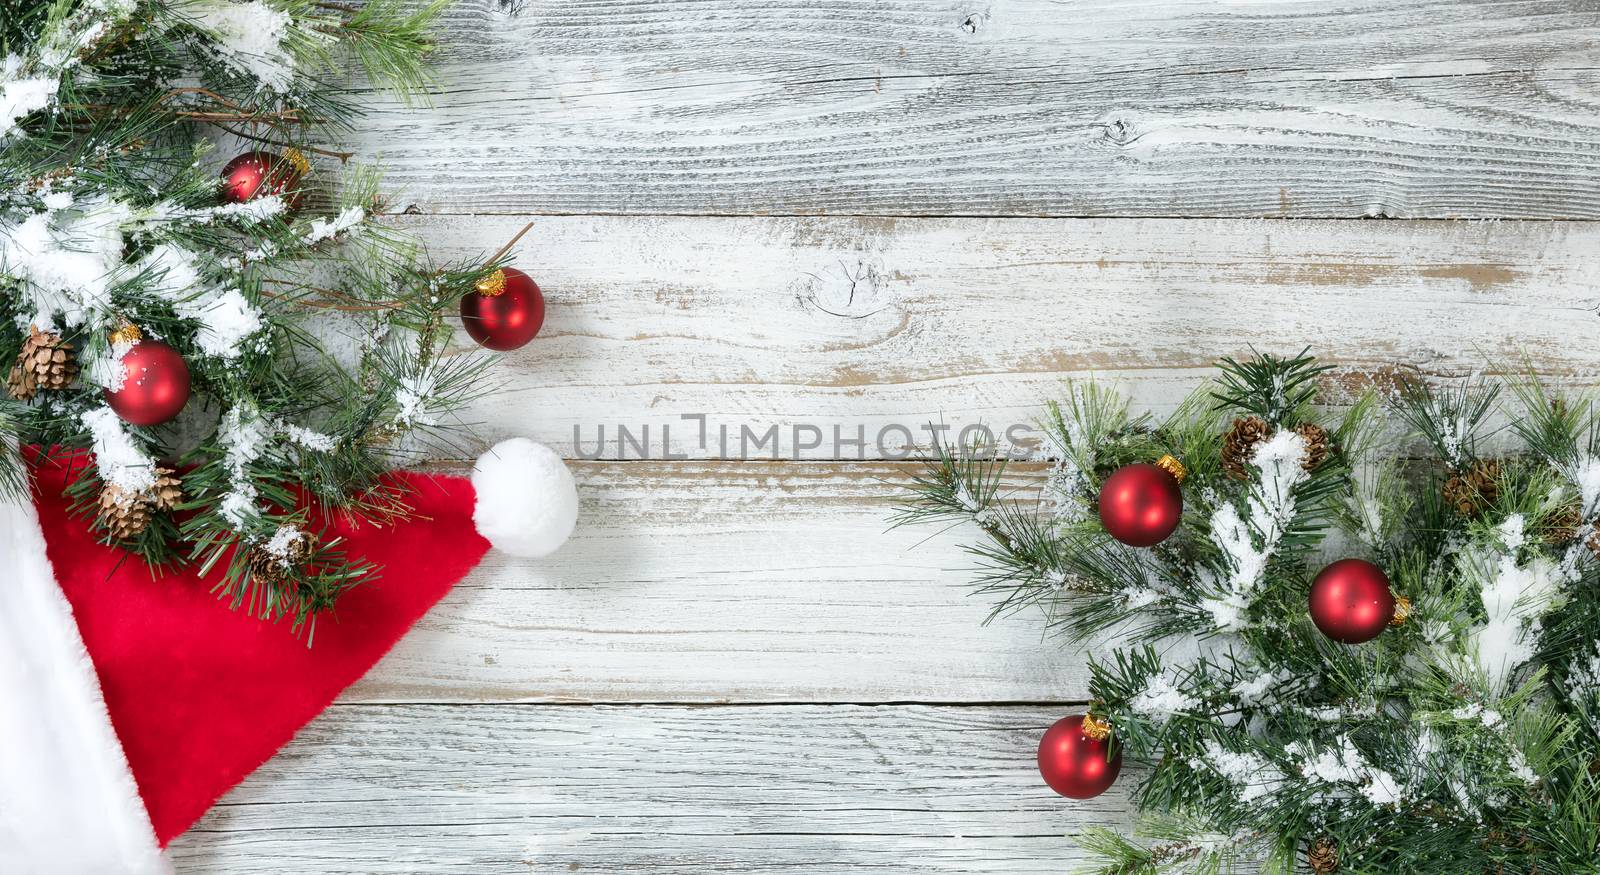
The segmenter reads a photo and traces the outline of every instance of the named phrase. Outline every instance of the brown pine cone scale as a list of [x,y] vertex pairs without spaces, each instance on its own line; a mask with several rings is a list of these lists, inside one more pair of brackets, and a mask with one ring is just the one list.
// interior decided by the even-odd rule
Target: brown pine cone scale
[[78,375],[78,365],[70,346],[59,335],[42,332],[36,326],[31,328],[29,337],[25,339],[16,361],[7,378],[7,389],[17,400],[30,400],[40,389],[59,390],[69,387]]
[[[1248,465],[1257,446],[1272,437],[1275,430],[1271,423],[1260,417],[1254,415],[1235,419],[1223,439],[1221,458],[1223,470],[1232,478],[1242,480],[1248,477]],[[1322,464],[1332,452],[1328,432],[1318,424],[1306,422],[1294,427],[1294,431],[1302,437],[1306,448],[1302,467],[1309,472]]]
[[30,400],[37,393],[37,383],[33,377],[32,372],[24,369],[19,364],[13,366],[7,375],[7,390],[10,395],[17,400],[24,401]]
[[1329,436],[1326,430],[1317,424],[1306,422],[1295,427],[1295,432],[1300,435],[1306,446],[1305,456],[1301,466],[1309,472],[1322,464],[1328,457],[1330,453],[1330,445]]
[[1582,523],[1581,510],[1577,504],[1569,504],[1561,507],[1552,513],[1546,521],[1541,531],[1541,537],[1547,543],[1553,546],[1561,546],[1569,543],[1579,536],[1578,529]]
[[101,528],[117,540],[125,541],[135,539],[146,530],[152,518],[152,505],[143,495],[125,490],[115,485],[105,484],[99,495],[98,522]]
[[181,479],[175,477],[172,469],[157,467],[155,484],[142,492],[133,492],[109,483],[103,485],[98,500],[99,507],[97,521],[101,528],[117,540],[127,541],[135,539],[147,529],[156,512],[174,510],[183,498]]
[[272,584],[282,583],[290,574],[304,566],[310,559],[314,551],[315,543],[312,535],[300,531],[296,536],[289,538],[276,553],[263,545],[251,548],[247,558],[253,579]]
[[175,509],[183,500],[182,482],[171,469],[163,468],[156,468],[157,479],[150,491],[149,496],[151,502],[157,509],[170,512]]
[[1271,437],[1273,427],[1263,418],[1256,416],[1248,416],[1235,419],[1223,439],[1221,459],[1223,469],[1231,478],[1243,480],[1248,477],[1248,464],[1256,446]]
[[1466,516],[1475,516],[1494,504],[1498,496],[1498,484],[1501,474],[1501,463],[1496,460],[1476,460],[1464,470],[1455,470],[1440,488],[1445,501],[1458,512]]
[[1307,862],[1312,871],[1318,875],[1330,875],[1338,870],[1339,864],[1338,854],[1336,845],[1329,837],[1323,836],[1316,840],[1307,850]]

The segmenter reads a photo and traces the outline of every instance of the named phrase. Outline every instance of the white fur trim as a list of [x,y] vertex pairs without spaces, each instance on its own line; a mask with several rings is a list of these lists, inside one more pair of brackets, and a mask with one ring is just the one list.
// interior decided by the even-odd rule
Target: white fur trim
[[574,529],[578,510],[578,499],[573,477],[560,456],[548,447],[525,438],[513,438],[499,443],[478,458],[471,479],[476,493],[474,520],[477,530],[499,550],[520,557],[542,557],[554,552],[566,541]]
[[155,875],[172,871],[159,850],[154,832],[106,710],[92,664],[80,638],[72,612],[51,571],[35,508],[0,501],[0,871],[12,875]]

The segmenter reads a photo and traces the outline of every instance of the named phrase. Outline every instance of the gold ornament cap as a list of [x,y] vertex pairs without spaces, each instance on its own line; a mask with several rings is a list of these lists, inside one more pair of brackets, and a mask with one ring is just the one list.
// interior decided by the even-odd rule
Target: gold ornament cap
[[310,162],[302,152],[296,148],[290,147],[285,150],[282,157],[293,167],[297,175],[302,177],[310,173],[311,167]]
[[135,344],[143,339],[142,331],[137,326],[130,322],[126,322],[118,328],[110,332],[108,339],[113,344]]
[[1081,726],[1082,735],[1094,740],[1104,740],[1112,734],[1112,728],[1109,722],[1090,714],[1085,714]]
[[1395,601],[1393,615],[1390,621],[1390,625],[1395,626],[1403,625],[1409,618],[1412,608],[1410,599],[1401,595],[1395,595]]
[[1180,460],[1169,454],[1160,457],[1155,463],[1159,467],[1169,473],[1180,485],[1188,474],[1186,468]]
[[478,293],[482,295],[492,297],[500,295],[505,291],[507,280],[506,272],[502,269],[498,269],[479,279],[475,286]]

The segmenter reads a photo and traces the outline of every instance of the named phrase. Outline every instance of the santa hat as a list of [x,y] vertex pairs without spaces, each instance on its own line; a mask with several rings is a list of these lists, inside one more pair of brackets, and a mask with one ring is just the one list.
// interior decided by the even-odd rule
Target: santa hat
[[342,597],[336,616],[319,622],[312,647],[286,627],[229,610],[190,572],[154,577],[141,563],[96,542],[83,521],[70,518],[63,490],[71,478],[70,459],[50,459],[35,470],[35,504],[0,503],[0,873],[135,874],[169,872],[161,850],[369,669],[452,585],[472,569],[491,545],[519,556],[542,556],[556,549],[572,531],[578,505],[572,477],[557,454],[528,440],[503,441],[479,459],[471,479],[401,474],[414,488],[412,519],[382,528],[334,522],[349,553],[383,565],[381,578]]

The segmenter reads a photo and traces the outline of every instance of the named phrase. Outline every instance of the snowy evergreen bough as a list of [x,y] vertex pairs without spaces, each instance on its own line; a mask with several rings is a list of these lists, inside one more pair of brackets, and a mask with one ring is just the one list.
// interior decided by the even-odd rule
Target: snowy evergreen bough
[[[1337,410],[1316,403],[1322,367],[1304,355],[1221,362],[1221,375],[1159,422],[1098,383],[1076,383],[1046,419],[1054,465],[1042,491],[1006,473],[1005,453],[942,445],[896,517],[899,523],[972,522],[984,536],[973,547],[979,588],[998,599],[997,612],[1040,607],[1052,628],[1091,651],[1091,713],[1110,722],[1113,741],[1132,765],[1142,840],[1094,829],[1078,839],[1099,859],[1095,872],[1592,873],[1600,870],[1600,529],[1600,411],[1592,398],[1559,398],[1531,378],[1473,378],[1443,390],[1412,381],[1384,402],[1371,394]],[[1129,548],[1108,536],[1095,512],[1101,483],[1118,467],[1171,454],[1185,465],[1183,521],[1175,534],[1152,549]],[[1343,645],[1322,634],[1307,614],[1311,582],[1323,565],[1348,556],[1376,562],[1408,609],[1371,642]],[[1247,446],[1232,438],[1251,416],[1265,421]],[[1325,453],[1311,465],[1308,434],[1326,439]]]
[[[375,171],[347,165],[336,145],[362,115],[356,88],[387,87],[410,99],[427,90],[427,30],[444,7],[440,2],[278,0],[25,0],[7,4],[0,32],[0,368],[13,374],[0,413],[0,494],[16,498],[27,485],[23,446],[65,447],[81,467],[71,491],[86,523],[155,568],[182,563],[216,575],[218,593],[233,605],[301,627],[378,570],[344,555],[323,524],[336,513],[380,521],[406,515],[406,496],[384,472],[456,447],[454,413],[483,387],[483,358],[447,350],[449,313],[495,263],[425,264],[419,244],[379,221],[385,208]],[[177,419],[151,428],[132,425],[109,407],[103,392],[120,390],[128,376],[121,360],[141,338],[175,348],[189,368],[193,394]],[[227,158],[256,149],[297,167],[295,184],[237,203],[224,198],[219,170]]]

